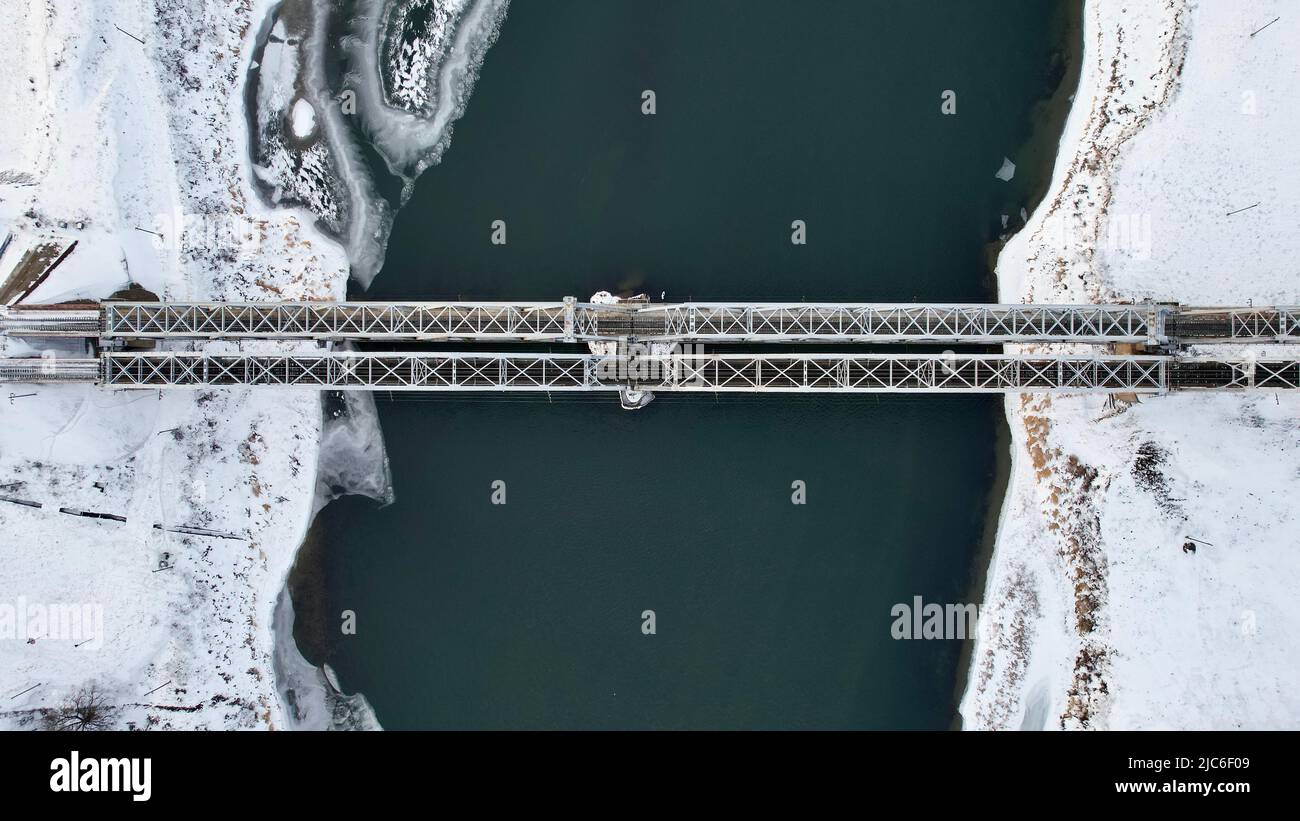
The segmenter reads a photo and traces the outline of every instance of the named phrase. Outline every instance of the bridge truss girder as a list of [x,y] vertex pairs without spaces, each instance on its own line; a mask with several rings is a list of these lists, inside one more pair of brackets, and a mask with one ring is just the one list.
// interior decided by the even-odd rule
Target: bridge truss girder
[[988,344],[1038,342],[1170,345],[1223,342],[1300,342],[1300,307],[1195,308],[1166,305],[790,304],[769,303],[591,304],[568,298],[561,302],[449,302],[149,303],[111,302],[65,306],[0,306],[0,331],[11,336],[70,336],[113,340],[133,338],[373,340],[548,342],[581,342],[626,340],[728,343],[889,343]]
[[193,388],[211,386],[269,386],[353,390],[436,391],[577,391],[865,393],[872,392],[1001,393],[1039,392],[1160,393],[1170,390],[1300,389],[1300,360],[1235,360],[1209,357],[1107,356],[816,354],[702,354],[609,356],[586,354],[477,353],[284,353],[106,352],[99,358],[0,359],[0,383],[97,383],[110,388]]
[[104,337],[169,338],[405,339],[417,340],[468,339],[515,341],[562,341],[592,336],[588,315],[572,310],[569,303],[386,303],[375,302],[321,303],[104,303]]
[[963,305],[865,304],[857,305],[688,303],[679,305],[649,305],[638,311],[638,318],[662,316],[662,337],[705,342],[784,342],[808,340],[835,342],[891,342],[896,341],[992,344],[1008,342],[1058,341],[1106,343],[1124,342],[1147,343],[1158,337],[1158,312],[1146,305],[1057,306],[1049,305]]
[[105,386],[138,388],[246,385],[347,389],[461,391],[614,391],[626,389],[656,392],[813,392],[820,393],[929,392],[952,393],[1047,392],[1162,393],[1166,388],[1169,357],[1045,357],[1006,355],[889,355],[885,354],[691,355],[612,356],[575,354],[389,353],[282,354],[105,353],[101,380]]
[[277,338],[544,341],[559,342],[606,341],[626,338],[691,342],[928,342],[990,344],[1006,342],[1152,342],[1158,336],[1159,312],[1149,306],[1116,306],[849,304],[586,304],[569,299],[560,303],[138,303],[104,302],[104,338]]

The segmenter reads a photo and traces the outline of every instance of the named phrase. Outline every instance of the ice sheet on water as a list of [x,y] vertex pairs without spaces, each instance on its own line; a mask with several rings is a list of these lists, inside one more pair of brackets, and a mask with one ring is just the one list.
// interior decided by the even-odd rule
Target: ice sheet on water
[[[314,0],[301,41],[295,42],[280,19],[273,24],[262,56],[255,119],[273,158],[283,156],[280,162],[259,161],[258,178],[275,192],[270,201],[277,202],[280,191],[291,190],[286,204],[305,204],[335,233],[347,251],[352,278],[366,288],[382,267],[395,209],[410,197],[416,177],[438,161],[449,143],[454,122],[464,112],[480,65],[503,21],[509,0],[359,0],[355,15],[344,23],[342,44],[348,69],[340,84],[331,82],[327,68],[335,44],[329,36],[333,7],[329,0]],[[362,135],[401,184],[400,202],[391,203],[382,194],[366,157]],[[299,140],[315,139],[308,150],[274,143],[283,129]]]
[[332,669],[327,665],[317,668],[310,664],[301,654],[293,637],[294,611],[291,598],[286,587],[277,599],[273,616],[273,628],[275,636],[274,666],[276,683],[291,729],[304,730],[382,730],[373,709],[362,693],[346,695],[341,690]]
[[[450,139],[452,123],[463,114],[485,53],[495,40],[505,16],[508,0],[477,0],[461,14],[452,43],[441,66],[427,73],[424,81],[437,85],[426,98],[435,101],[432,114],[426,115],[389,105],[384,92],[386,85],[381,72],[388,69],[381,65],[386,0],[370,0],[363,4],[363,13],[351,20],[351,35],[344,40],[352,68],[345,85],[357,90],[358,111],[365,132],[393,174],[411,181],[440,158]],[[444,0],[449,4],[460,4],[461,0]]]
[[326,397],[318,467],[316,512],[329,502],[344,495],[361,495],[389,505],[394,499],[390,466],[373,397],[368,393],[348,391]]

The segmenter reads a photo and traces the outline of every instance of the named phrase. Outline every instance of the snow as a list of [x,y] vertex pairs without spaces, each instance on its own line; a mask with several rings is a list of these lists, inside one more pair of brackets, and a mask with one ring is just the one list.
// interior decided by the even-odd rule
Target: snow
[[456,22],[467,6],[469,0],[407,0],[386,3],[383,24],[385,35],[381,54],[387,56],[384,86],[389,104],[410,111],[426,113],[437,105],[436,68],[442,64],[456,28]]
[[[1286,639],[1300,624],[1293,593],[1300,581],[1295,504],[1299,489],[1298,397],[1264,394],[1175,394],[1116,409],[1093,397],[1008,397],[1013,464],[962,713],[968,727],[1300,727],[1300,698],[1289,685],[1300,664],[1300,649]],[[317,504],[317,482],[379,495],[387,491],[382,450],[338,428],[366,465],[355,476],[318,462],[322,437],[331,435],[314,391],[103,392],[80,386],[44,386],[0,406],[0,497],[0,513],[7,562],[0,569],[0,606],[97,605],[104,634],[84,646],[51,636],[0,640],[0,727],[24,727],[92,680],[109,692],[120,727],[282,727],[323,722],[320,710],[289,708],[276,690],[276,670],[312,678],[276,645],[276,608],[289,567]],[[79,240],[77,249],[33,297],[37,302],[108,294],[132,280],[169,299],[339,299],[349,267],[342,249],[315,231],[311,212],[264,206],[252,192],[242,85],[254,39],[274,0],[61,0],[56,4],[14,4],[0,33],[0,48],[20,71],[0,76],[0,235],[61,234]],[[1207,3],[1100,1],[1086,6],[1085,67],[1047,199],[1005,249],[997,266],[1003,301],[1057,302],[1168,299],[1190,303],[1299,302],[1295,114],[1287,97],[1300,78],[1292,49],[1300,24],[1279,2]],[[413,177],[444,147],[505,4],[483,0],[467,12],[438,77],[437,112],[426,119],[361,94],[363,120],[392,168]],[[154,527],[200,527],[236,535],[234,539],[179,534]],[[307,82],[322,130],[324,83]],[[72,516],[59,508],[112,513],[126,522]],[[379,69],[373,58],[360,79],[379,91]],[[358,405],[348,422],[364,428],[373,409]],[[262,71],[290,57],[267,50]],[[1253,39],[1248,33],[1278,15],[1282,19]],[[342,701],[366,725],[366,707]],[[1209,544],[1183,552],[1188,535]]]
[[295,101],[291,110],[291,125],[293,135],[301,140],[311,137],[315,132],[316,128],[315,111],[311,104],[306,99],[300,98]]
[[[343,492],[392,499],[387,460],[372,398],[348,396],[324,419],[317,391],[109,392],[71,385],[34,387],[0,408],[0,523],[9,559],[0,571],[0,615],[85,607],[103,616],[94,642],[77,643],[36,631],[31,642],[0,635],[0,692],[14,694],[0,713],[0,727],[36,726],[45,711],[92,683],[109,694],[118,727],[378,727],[363,697],[341,695],[328,673],[307,666],[291,641],[292,610],[281,596],[296,551],[318,507]],[[22,4],[0,29],[0,49],[27,71],[0,77],[0,236],[75,238],[78,248],[32,296],[32,302],[104,297],[133,282],[168,300],[340,300],[350,273],[364,284],[379,268],[392,212],[376,191],[345,119],[344,96],[326,80],[325,1],[61,0],[56,4]],[[393,123],[376,95],[370,113],[389,125],[386,144],[403,147],[408,182],[445,147],[480,62],[504,15],[506,0],[432,0],[440,10],[411,64],[404,90],[434,104],[424,117]],[[26,341],[0,339],[0,355],[85,356],[77,342],[35,348]],[[284,350],[311,344],[248,341],[218,347]],[[270,144],[251,161],[248,115]],[[254,112],[245,112],[246,77],[256,67]],[[367,58],[378,86],[378,41],[371,38]],[[16,245],[4,252],[6,265],[20,256]],[[342,247],[317,226],[340,233]],[[464,11],[454,37],[447,26]]]
[[390,77],[387,84],[380,71],[394,71],[410,75],[411,69],[390,66],[380,67],[379,45],[383,27],[385,0],[366,0],[368,13],[356,17],[354,36],[345,41],[357,69],[347,82],[360,90],[358,111],[369,137],[393,173],[412,180],[437,161],[450,140],[452,125],[463,113],[484,54],[493,43],[506,14],[508,0],[479,0],[465,10],[465,0],[440,0],[440,17],[460,18],[449,48],[441,26],[434,26],[423,41],[413,43],[430,61],[443,52],[447,55],[436,72],[426,67],[419,72],[435,83],[437,92],[422,96],[421,100],[431,100],[434,110],[428,115],[389,105],[384,86],[408,87],[412,76]]
[[[119,240],[137,227],[152,227],[157,213],[170,214],[178,210],[178,193],[172,173],[155,158],[171,154],[169,131],[141,129],[140,124],[160,121],[164,115],[155,67],[140,48],[125,49],[110,21],[118,11],[117,24],[130,31],[141,30],[145,17],[140,8],[106,3],[96,6],[62,3],[47,10],[32,3],[8,12],[17,19],[1,35],[11,65],[25,68],[7,73],[2,82],[6,127],[0,130],[0,170],[36,177],[37,185],[14,190],[5,185],[0,210],[0,226],[10,229],[59,230],[80,241],[78,249],[64,264],[60,278],[67,281],[121,284],[131,278],[157,292],[167,287],[169,274],[177,270],[174,249],[155,247],[148,242]],[[76,20],[116,35],[113,40],[73,35],[68,25]],[[60,295],[57,284],[48,283],[32,297],[39,300]],[[130,179],[130,185],[114,185],[118,179]],[[79,80],[64,86],[65,77]],[[22,216],[29,207],[34,217]],[[63,184],[49,184],[53,176]],[[49,26],[41,24],[48,13]]]
[[[302,205],[335,237],[341,235],[350,214],[362,213],[363,205],[344,200],[347,191],[339,180],[349,177],[350,166],[340,160],[346,147],[337,142],[337,129],[329,128],[325,139],[311,139],[315,135],[317,104],[323,104],[324,93],[307,79],[317,77],[315,67],[319,61],[323,11],[309,2],[282,5],[273,12],[274,22],[264,38],[258,37],[261,57],[259,70],[250,79],[256,89],[254,110],[249,112],[256,122],[253,172],[264,187],[264,195],[276,206]],[[292,16],[292,25],[286,23],[286,16]]]
[[[35,726],[41,709],[57,705],[93,681],[109,692],[119,727],[284,727],[291,723],[275,687],[273,614],[289,568],[314,509],[318,446],[322,428],[320,397],[315,391],[106,392],[80,386],[44,386],[22,391],[38,395],[0,404],[0,496],[41,504],[40,508],[0,501],[6,560],[0,571],[0,603],[98,605],[103,615],[102,647],[37,636],[35,642],[0,638],[0,691],[6,694],[0,727]],[[252,194],[242,93],[251,41],[274,2],[209,3],[202,0],[61,0],[56,4],[13,4],[0,31],[0,47],[16,70],[0,78],[0,233],[64,233],[80,241],[76,250],[33,296],[34,301],[106,295],[132,280],[169,299],[335,299],[343,297],[348,265],[342,250],[316,232],[307,213],[266,207]],[[154,527],[201,527],[236,535],[235,539],[180,534]],[[126,522],[71,516],[60,507],[115,514]],[[117,31],[115,24],[146,41],[143,45]]]
[[[1294,592],[1300,584],[1296,497],[1300,496],[1300,397],[1268,393],[1182,393],[1111,408],[1099,397],[1008,396],[1013,465],[985,593],[980,630],[961,710],[966,728],[1214,729],[1300,727],[1300,695],[1290,686],[1300,665],[1300,649],[1288,638],[1300,625]],[[998,258],[1002,301],[1060,302],[1158,299],[1199,305],[1297,303],[1300,290],[1295,268],[1300,239],[1294,229],[1300,198],[1292,170],[1300,164],[1297,115],[1287,96],[1300,80],[1300,63],[1289,46],[1300,33],[1300,21],[1279,2],[1205,3],[1099,1],[1086,4],[1084,69],[1046,200]],[[1252,39],[1249,33],[1278,16],[1280,20]],[[1267,351],[1300,357],[1298,346]],[[1187,537],[1207,543],[1185,553]]]
[[[92,683],[110,696],[117,727],[378,727],[363,697],[342,695],[328,673],[307,666],[291,641],[292,610],[281,597],[294,555],[318,506],[343,492],[392,499],[387,460],[372,398],[348,396],[325,418],[317,391],[109,392],[71,385],[34,387],[0,408],[0,523],[8,558],[0,574],[0,615],[52,611],[64,605],[103,614],[94,642],[76,643],[36,630],[30,642],[0,630],[0,692],[14,694],[0,713],[0,727],[37,726],[43,713]],[[341,299],[350,273],[364,284],[379,268],[392,211],[376,192],[345,116],[345,96],[326,81],[326,1],[62,0],[56,4],[20,4],[0,30],[0,50],[25,70],[0,77],[0,236],[75,238],[78,248],[30,298],[33,303],[104,297],[132,282],[172,301]],[[467,101],[475,72],[503,17],[507,0],[429,0],[439,7],[423,43],[411,40],[404,93],[431,102],[426,118],[360,97],[392,146],[401,146],[408,182],[437,157]],[[0,337],[0,355],[85,356],[77,343],[33,345]],[[311,344],[249,341],[217,347],[284,350]],[[378,41],[372,37],[362,48],[378,91]],[[269,143],[252,162],[248,115]],[[245,112],[246,78],[257,68],[253,112]],[[3,253],[7,264],[20,256],[17,245]],[[339,233],[342,247],[317,226]]]

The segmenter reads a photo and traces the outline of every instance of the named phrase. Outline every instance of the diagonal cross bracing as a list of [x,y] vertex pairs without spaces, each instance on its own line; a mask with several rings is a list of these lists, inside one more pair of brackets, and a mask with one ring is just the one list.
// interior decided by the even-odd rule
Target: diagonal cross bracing
[[[338,389],[504,391],[597,391],[629,388],[661,392],[1010,392],[1033,391],[1160,393],[1167,389],[1169,357],[1036,357],[1001,355],[889,355],[885,354],[679,355],[627,357],[586,354],[386,353],[235,354],[116,352],[103,354],[102,382],[109,387],[192,387],[230,385],[293,386]],[[1275,386],[1294,376],[1294,363],[1270,363],[1267,377]],[[1223,387],[1247,387],[1230,378]]]
[[473,303],[103,303],[103,337],[279,338],[542,341],[591,341],[627,338],[703,342],[890,342],[894,341],[978,343],[1049,341],[1102,342],[1148,342],[1156,332],[1147,306],[926,305],[912,304],[731,304],[711,303],[603,305],[575,303],[570,321],[564,302]]
[[1166,305],[1013,305],[885,303],[644,303],[594,304],[568,299],[562,302],[487,302],[81,303],[63,306],[0,306],[0,331],[11,336],[76,336],[106,340],[137,338],[245,339],[250,338],[336,340],[356,339],[430,341],[583,342],[622,340],[725,343],[880,343],[989,344],[1035,342],[1186,344],[1226,342],[1300,342],[1300,307],[1203,308]]

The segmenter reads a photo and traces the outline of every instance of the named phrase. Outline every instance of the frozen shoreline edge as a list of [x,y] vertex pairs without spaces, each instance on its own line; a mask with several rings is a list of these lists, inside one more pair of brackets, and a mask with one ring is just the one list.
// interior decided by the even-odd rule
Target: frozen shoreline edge
[[[328,416],[322,400],[322,425],[315,461],[315,490],[310,512],[300,528],[290,562],[280,583],[273,628],[276,696],[286,717],[299,729],[324,729],[331,724],[341,702],[349,706],[362,729],[382,729],[363,693],[341,694],[327,665],[318,669],[307,661],[293,636],[294,615],[289,583],[316,516],[331,500],[344,495],[363,495],[385,504],[392,502],[393,491],[382,430],[372,397],[345,397],[348,412],[342,421]],[[504,23],[510,0],[474,0],[458,22],[453,37],[456,48],[428,80],[439,88],[438,104],[429,118],[389,108],[383,96],[379,62],[380,13],[343,22],[353,33],[343,45],[360,67],[344,81],[345,86],[359,84],[362,121],[390,171],[404,178],[403,201],[421,173],[437,163],[452,138],[453,125],[467,107],[481,64]],[[324,62],[326,11],[318,6],[302,69],[325,132],[340,166],[341,183],[352,199],[347,236],[341,244],[350,256],[350,276],[366,288],[382,267],[388,232],[397,210],[382,208],[368,169],[360,166],[359,149],[335,108],[326,101]],[[261,26],[251,27],[254,46],[259,31],[268,32],[283,0],[263,0]],[[252,57],[245,60],[241,97],[248,100]],[[418,125],[415,136],[394,137],[393,125]],[[349,469],[358,456],[379,460],[358,471]],[[250,155],[245,185],[258,196],[250,168],[255,159]],[[375,0],[368,7],[371,13],[388,8]],[[242,142],[253,150],[246,130]],[[377,224],[370,215],[384,213]],[[246,116],[243,125],[247,129],[252,118]],[[327,446],[333,456],[321,455]]]
[[[1067,24],[1065,48],[1071,49],[1066,56],[1072,63],[1046,104],[1046,120],[1035,125],[1036,129],[1052,126],[1053,105],[1064,105],[1064,115],[1060,119],[1050,168],[1043,176],[1027,221],[1017,229],[1003,235],[997,254],[988,261],[995,291],[994,302],[1020,301],[1018,295],[1008,295],[1000,264],[1004,255],[1018,237],[1028,232],[1043,210],[1049,206],[1052,193],[1057,190],[1062,179],[1061,164],[1065,150],[1080,140],[1072,134],[1072,123],[1079,110],[1089,50],[1088,43],[1087,7],[1092,0],[1079,0],[1077,9],[1065,12],[1072,16]],[[976,567],[977,574],[970,587],[970,600],[975,601],[981,610],[986,606],[998,566],[999,552],[1011,502],[1014,478],[1024,470],[1023,459],[1012,425],[1015,420],[1012,403],[1013,395],[1002,398],[1000,428],[996,435],[995,471]],[[975,663],[981,649],[978,635],[967,639],[960,658],[959,679],[955,686],[955,729],[969,729],[964,707],[975,678]],[[991,502],[997,497],[996,509]]]
[[[1268,392],[1213,394],[1177,392],[1112,409],[1100,397],[1033,394],[1007,397],[1006,409],[1018,458],[986,586],[976,654],[960,709],[964,726],[979,729],[1261,729],[1300,726],[1300,701],[1286,685],[1300,661],[1300,649],[1286,639],[1300,622],[1293,591],[1300,582],[1300,558],[1294,550],[1297,481],[1299,396]],[[1293,109],[1277,104],[1300,77],[1300,64],[1284,49],[1300,29],[1290,17],[1255,39],[1260,20],[1276,16],[1273,0],[1218,5],[1169,0],[1151,5],[1087,3],[1084,77],[1057,161],[1050,198],[1000,255],[997,272],[1001,302],[1071,302],[1172,300],[1188,304],[1292,304],[1295,282],[1289,263],[1300,251],[1293,224],[1299,202],[1293,186],[1278,186],[1276,168],[1300,162]],[[1237,352],[1291,356],[1298,346],[1241,346]],[[1239,199],[1261,205],[1244,218],[1232,215]],[[1183,548],[1192,535],[1211,545],[1199,551]],[[1069,346],[1026,346],[1065,352]]]
[[[1094,8],[1096,0],[1084,0],[1080,23],[1081,46],[1078,54],[1079,70],[1072,100],[1056,150],[1051,175],[1043,197],[1033,210],[1028,221],[1000,248],[994,270],[998,301],[1009,303],[1026,301],[1025,288],[1026,272],[1010,259],[1039,231],[1045,218],[1067,184],[1076,155],[1084,149],[1088,124],[1093,110],[1099,103],[1097,42],[1100,34]],[[1021,422],[1016,410],[1020,395],[1007,395],[1003,401],[1003,412],[1009,435],[1010,459],[992,547],[983,576],[984,581],[981,593],[981,616],[1007,576],[1007,542],[1012,510],[1017,500],[1016,492],[1021,483],[1036,481],[1026,453],[1023,433],[1017,429]],[[1016,661],[1005,658],[1011,652],[1004,649],[1000,654],[988,647],[989,639],[982,623],[971,651],[958,708],[958,718],[962,729],[972,729],[976,699],[984,682],[979,681],[981,657],[1002,655],[996,662],[1003,672]],[[1007,345],[1008,353],[1020,346]]]
[[[304,472],[312,477],[313,501],[305,510],[291,542],[293,548],[283,572],[265,592],[273,607],[268,626],[271,634],[273,690],[288,729],[321,730],[329,728],[329,696],[323,686],[307,689],[298,684],[296,705],[288,694],[288,684],[296,678],[305,679],[310,673],[323,677],[324,673],[309,663],[301,654],[292,634],[293,614],[288,592],[288,581],[316,515],[327,500],[319,499],[319,480],[326,423],[323,402],[319,402],[322,419],[320,435],[315,447],[310,448],[312,460],[310,466],[304,465]],[[256,161],[252,154],[253,113],[248,108],[249,94],[259,75],[252,65],[258,54],[257,45],[270,31],[283,0],[260,0],[249,17],[252,22],[245,35],[236,97],[240,103],[232,108],[237,112],[232,128],[237,142],[245,151],[244,162],[239,163],[241,184],[254,199],[261,199],[253,169]],[[298,214],[305,232],[317,241],[346,249],[346,244],[328,236],[316,224],[316,216],[303,206],[285,208],[264,204],[268,208]],[[312,44],[320,47],[319,31],[324,25],[313,25]],[[312,65],[308,72],[316,79],[316,57],[309,55]],[[312,719],[299,718],[305,714]]]

